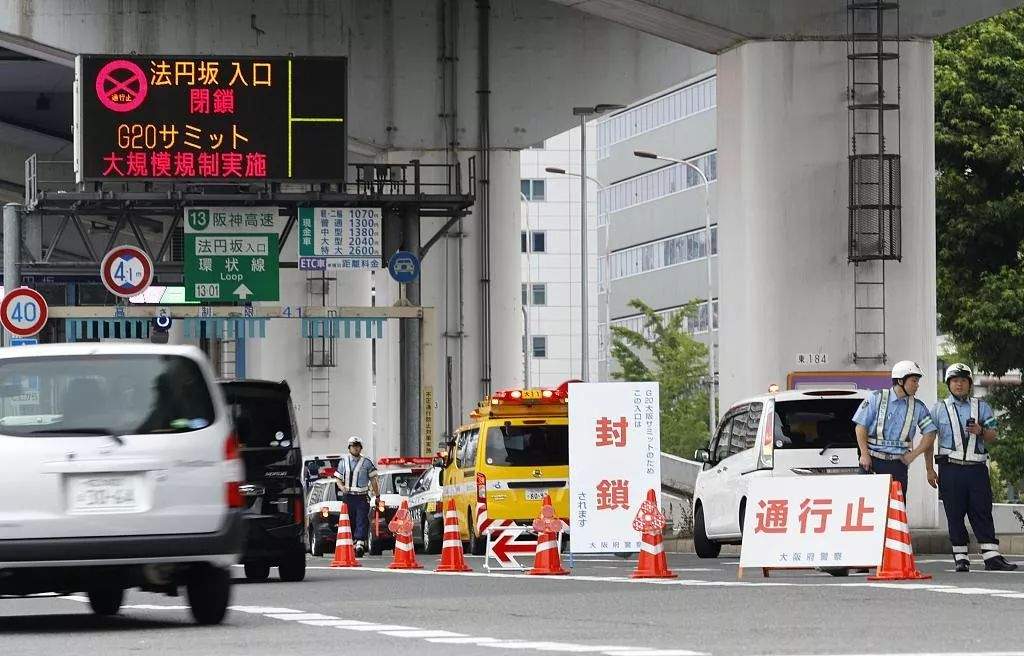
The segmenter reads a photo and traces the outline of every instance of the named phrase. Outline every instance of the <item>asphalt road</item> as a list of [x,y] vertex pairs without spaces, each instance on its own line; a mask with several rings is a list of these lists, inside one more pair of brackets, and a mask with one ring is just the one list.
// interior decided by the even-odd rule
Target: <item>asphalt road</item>
[[418,556],[427,569],[420,572],[389,572],[390,552],[382,558],[364,558],[362,569],[328,569],[328,559],[310,558],[306,582],[237,583],[228,620],[217,628],[193,625],[184,599],[131,592],[119,617],[92,617],[83,597],[43,597],[0,600],[0,643],[5,654],[171,654],[181,656],[337,654],[403,654],[456,656],[482,654],[592,653],[613,656],[664,656],[696,654],[999,654],[1024,656],[1024,572],[955,574],[946,558],[919,558],[919,567],[935,576],[932,580],[912,583],[868,583],[863,575],[840,579],[814,572],[773,573],[770,580],[749,572],[737,580],[737,558],[705,561],[690,555],[672,555],[669,562],[680,578],[665,582],[629,580],[633,563],[613,556],[577,561],[571,577],[555,577],[485,574],[481,558],[469,558],[474,574],[438,575],[430,571],[437,558]]

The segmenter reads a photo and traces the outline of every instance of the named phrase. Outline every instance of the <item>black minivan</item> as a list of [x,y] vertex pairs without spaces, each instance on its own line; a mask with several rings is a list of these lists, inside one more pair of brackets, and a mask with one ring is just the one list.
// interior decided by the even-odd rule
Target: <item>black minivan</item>
[[297,427],[288,383],[253,380],[220,381],[239,439],[245,470],[245,483],[240,487],[246,502],[247,539],[242,561],[248,580],[260,581],[268,579],[271,567],[277,566],[282,581],[302,581],[305,575],[305,510],[302,480],[302,458]]

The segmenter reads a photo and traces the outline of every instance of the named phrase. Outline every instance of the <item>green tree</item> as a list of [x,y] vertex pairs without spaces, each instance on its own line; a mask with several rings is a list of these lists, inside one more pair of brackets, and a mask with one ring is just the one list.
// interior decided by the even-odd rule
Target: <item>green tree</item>
[[962,29],[938,40],[935,46],[936,149],[936,206],[938,273],[938,306],[941,330],[951,336],[964,355],[989,371],[999,375],[1024,364],[1024,171],[1024,10],[1014,10]]
[[643,314],[645,330],[638,332],[619,326],[612,326],[611,353],[621,370],[612,374],[615,379],[626,381],[655,381],[660,383],[661,448],[665,452],[691,459],[696,449],[706,446],[708,440],[707,347],[691,337],[686,328],[688,319],[696,316],[697,302],[692,302],[679,311],[666,318],[638,299],[633,299],[629,305]]
[[[977,364],[981,370],[999,374],[1024,367],[1024,11],[1016,9],[956,31],[935,42],[936,200],[939,328],[954,340],[964,360]],[[1017,484],[1024,480],[1024,389],[999,389],[991,398],[993,406],[1007,411],[1001,419],[1000,440],[992,452],[1004,478]]]

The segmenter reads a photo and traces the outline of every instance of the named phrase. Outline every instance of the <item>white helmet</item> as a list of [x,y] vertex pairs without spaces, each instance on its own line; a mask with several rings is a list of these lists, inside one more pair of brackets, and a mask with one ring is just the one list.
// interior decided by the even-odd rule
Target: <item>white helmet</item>
[[914,376],[923,377],[924,374],[920,367],[913,361],[905,360],[897,362],[893,367],[891,374],[891,379],[902,382],[907,376]]
[[361,439],[357,436],[354,435],[349,438],[347,443],[348,447],[355,445],[363,446],[362,445]]
[[960,363],[954,363],[947,368],[945,374],[945,382],[948,384],[952,378],[959,377],[964,377],[973,383],[973,374],[971,369],[966,364]]

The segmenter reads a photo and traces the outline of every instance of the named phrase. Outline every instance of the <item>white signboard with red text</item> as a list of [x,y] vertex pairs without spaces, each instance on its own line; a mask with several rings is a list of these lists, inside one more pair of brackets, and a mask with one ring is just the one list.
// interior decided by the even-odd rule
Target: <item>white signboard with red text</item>
[[880,565],[889,501],[890,475],[825,475],[752,479],[747,500],[740,564],[742,568],[876,567]]
[[633,521],[650,488],[660,497],[660,420],[658,383],[644,382],[578,383],[569,386],[569,421],[570,519],[571,549],[573,553],[639,552],[641,536],[633,527]]

